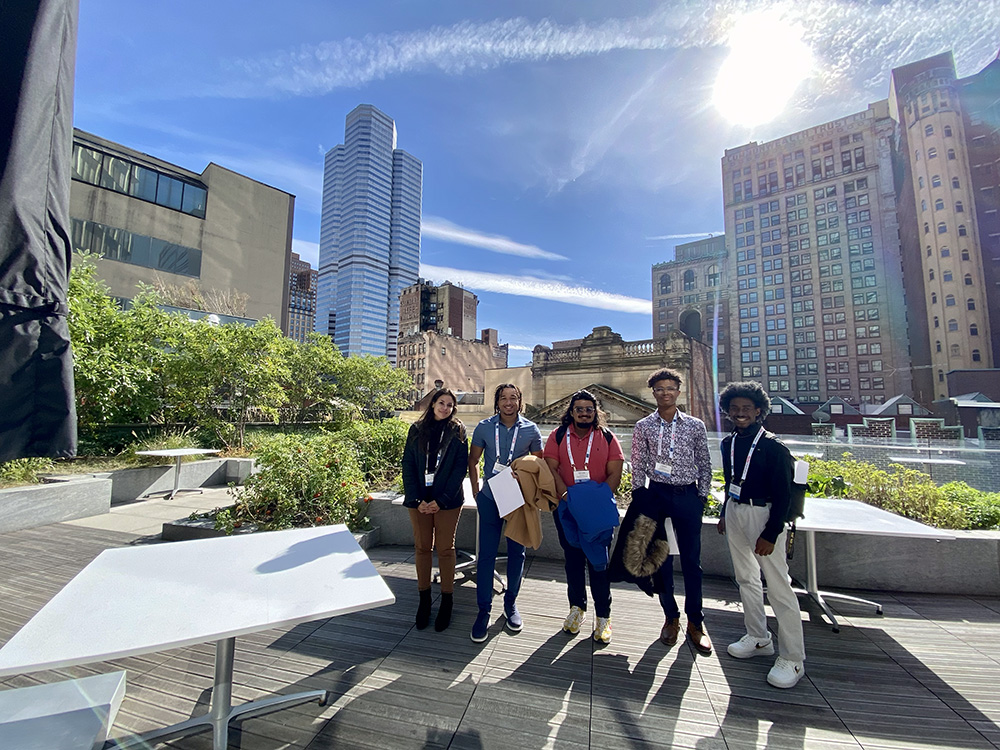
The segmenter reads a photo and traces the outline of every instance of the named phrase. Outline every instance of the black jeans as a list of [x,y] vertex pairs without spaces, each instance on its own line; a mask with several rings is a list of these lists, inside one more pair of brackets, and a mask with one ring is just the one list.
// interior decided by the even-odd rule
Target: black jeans
[[[586,611],[587,607],[586,576],[589,571],[591,593],[594,600],[597,617],[610,617],[611,605],[611,591],[608,570],[596,571],[581,548],[570,545],[565,537],[558,513],[554,511],[553,516],[560,544],[564,552],[568,599],[571,606],[577,606]],[[608,547],[610,554],[610,543]]]
[[673,573],[673,556],[679,553],[685,588],[685,603],[684,610],[690,624],[700,627],[703,621],[702,569],[700,565],[702,522],[704,505],[697,493],[697,485],[677,486],[651,481],[648,489],[655,494],[656,501],[665,505],[666,514],[673,523],[679,549],[671,551],[671,558],[653,575],[660,591],[659,600],[666,618],[678,618],[680,613],[674,594]]

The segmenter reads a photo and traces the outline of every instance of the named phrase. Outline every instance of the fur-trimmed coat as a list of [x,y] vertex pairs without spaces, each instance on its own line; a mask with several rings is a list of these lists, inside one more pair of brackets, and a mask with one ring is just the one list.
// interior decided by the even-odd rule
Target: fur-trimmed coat
[[663,504],[654,501],[647,488],[633,488],[632,499],[622,523],[608,569],[611,582],[632,582],[650,596],[659,593],[659,588],[654,582],[653,574],[666,562],[671,552],[664,525],[667,518]]

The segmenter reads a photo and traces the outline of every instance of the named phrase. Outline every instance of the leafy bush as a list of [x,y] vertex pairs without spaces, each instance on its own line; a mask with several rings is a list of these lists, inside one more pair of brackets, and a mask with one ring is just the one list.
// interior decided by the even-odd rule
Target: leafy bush
[[0,485],[11,485],[32,484],[40,482],[40,475],[54,470],[55,466],[54,462],[47,458],[22,458],[0,463]]
[[338,433],[341,439],[353,445],[356,449],[359,465],[369,486],[380,489],[392,486],[401,474],[401,462],[409,425],[398,418],[391,418],[379,421],[353,421]]
[[991,530],[1000,528],[1000,493],[992,492],[985,492],[971,487],[963,482],[951,482],[940,486],[941,492],[952,502],[964,508],[968,521],[968,527],[972,529],[987,529]]
[[259,471],[248,478],[231,513],[215,520],[217,528],[237,527],[248,522],[266,530],[344,523],[354,532],[366,528],[369,497],[355,448],[336,434],[325,433],[306,439],[290,435],[274,435],[260,445],[257,454]]

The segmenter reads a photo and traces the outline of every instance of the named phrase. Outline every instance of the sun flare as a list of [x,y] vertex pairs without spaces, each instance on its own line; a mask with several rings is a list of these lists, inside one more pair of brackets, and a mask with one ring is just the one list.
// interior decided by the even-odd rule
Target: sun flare
[[715,85],[713,101],[718,110],[732,122],[746,127],[766,123],[780,114],[801,82],[810,75],[813,64],[812,52],[804,41],[802,28],[791,24],[772,11],[748,14],[738,20],[730,33],[729,44],[730,54],[721,66]]

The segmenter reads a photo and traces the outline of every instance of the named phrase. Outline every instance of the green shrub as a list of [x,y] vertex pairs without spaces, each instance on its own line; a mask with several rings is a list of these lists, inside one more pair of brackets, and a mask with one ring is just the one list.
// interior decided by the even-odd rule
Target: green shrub
[[258,472],[250,476],[242,490],[237,493],[237,501],[229,518],[217,519],[216,528],[236,527],[249,522],[264,530],[270,530],[344,523],[355,532],[367,527],[368,492],[355,447],[331,432],[306,438],[290,435],[272,435],[257,450]]
[[0,485],[12,485],[33,484],[40,482],[40,475],[51,472],[55,469],[55,463],[49,458],[22,458],[13,460],[0,464]]
[[344,429],[337,433],[341,439],[353,445],[356,449],[358,462],[366,481],[370,487],[381,489],[392,486],[401,474],[401,462],[409,425],[398,418],[390,418],[383,420],[358,420],[350,422]]
[[968,529],[986,529],[990,530],[1000,528],[1000,493],[985,492],[971,487],[963,482],[951,482],[941,486],[941,490],[949,500],[964,509],[968,520]]

